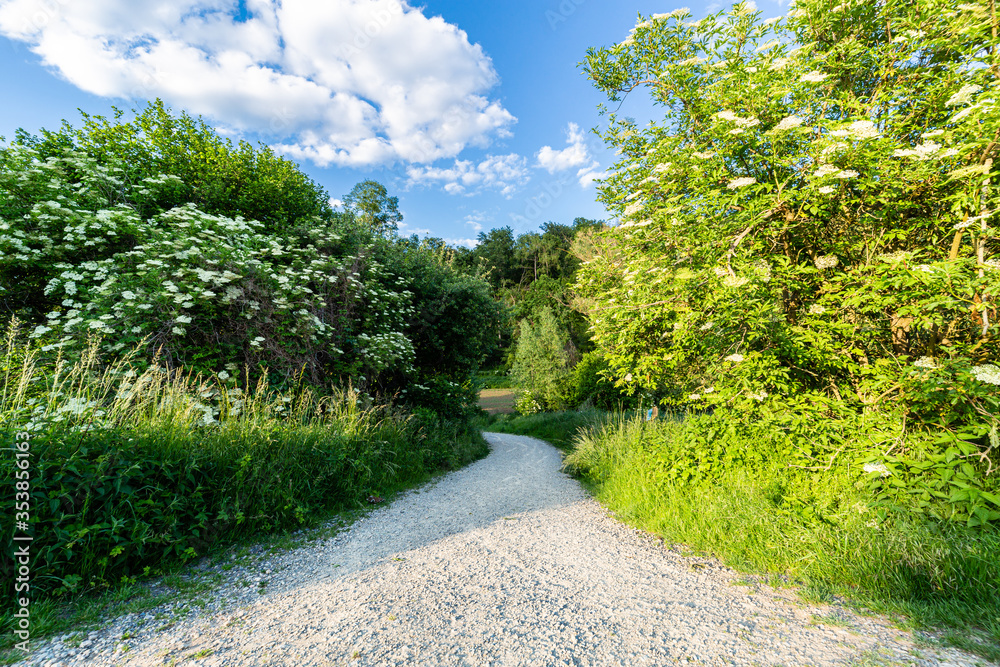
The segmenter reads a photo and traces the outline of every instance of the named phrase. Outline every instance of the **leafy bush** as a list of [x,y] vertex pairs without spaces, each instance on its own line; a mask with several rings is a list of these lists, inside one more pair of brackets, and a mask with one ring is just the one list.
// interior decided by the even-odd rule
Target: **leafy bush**
[[692,22],[684,9],[643,19],[623,43],[589,52],[585,70],[613,102],[642,87],[664,111],[664,118],[646,127],[612,114],[605,138],[623,156],[601,188],[601,197],[621,223],[597,235],[590,259],[579,271],[577,289],[591,308],[595,342],[628,392],[649,391],[663,404],[696,410],[727,409],[731,415],[761,409],[788,416],[804,405],[826,434],[855,433],[854,426],[873,413],[901,429],[895,435],[905,446],[866,439],[871,465],[901,466],[908,494],[959,509],[943,513],[971,524],[995,520],[995,508],[982,492],[996,461],[1000,422],[1000,339],[996,334],[1000,268],[996,256],[994,214],[1000,207],[995,137],[1000,125],[992,11],[982,3],[945,7],[930,1],[844,4],[830,0],[804,0],[785,18],[763,21],[749,2]]
[[[31,433],[31,491],[33,590],[44,595],[100,588],[203,553],[211,544],[264,531],[296,527],[316,520],[329,510],[361,506],[368,494],[384,495],[422,481],[436,471],[457,467],[486,454],[489,449],[467,420],[448,420],[429,410],[411,416],[390,407],[372,406],[366,398],[351,390],[320,397],[304,387],[292,393],[269,390],[264,377],[253,389],[242,391],[217,378],[206,378],[153,366],[137,373],[125,357],[110,365],[100,363],[96,342],[76,364],[47,366],[12,334],[2,361],[3,383],[0,398],[0,437],[12,443],[15,430]],[[13,449],[6,448],[0,478],[0,490],[14,497]],[[6,557],[0,567],[3,577],[13,577],[14,558]],[[0,528],[13,535],[14,513],[0,519]]]
[[[168,367],[227,378],[244,388],[266,373],[271,384],[292,386],[295,377],[324,390],[350,383],[360,390],[392,396],[423,379],[465,385],[483,360],[493,354],[505,324],[503,309],[491,299],[488,284],[449,267],[433,251],[372,229],[370,221],[330,212],[326,194],[288,162],[263,149],[230,145],[200,121],[173,117],[159,104],[130,121],[87,118],[83,130],[47,133],[40,139],[20,133],[18,142],[0,148],[0,300],[32,325],[31,336],[44,343],[43,352],[78,357],[86,347],[88,333],[102,335],[105,354],[116,354],[143,342],[147,362],[155,356]],[[261,208],[268,197],[275,197],[273,213],[264,216]],[[437,406],[458,415],[470,403]],[[237,379],[236,367],[249,371]]]

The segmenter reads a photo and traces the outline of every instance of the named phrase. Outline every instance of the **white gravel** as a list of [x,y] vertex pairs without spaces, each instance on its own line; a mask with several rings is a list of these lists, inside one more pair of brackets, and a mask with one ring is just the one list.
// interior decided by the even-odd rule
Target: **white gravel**
[[[561,471],[561,455],[550,445],[521,435],[487,434],[493,452],[486,458],[376,510],[336,536],[224,571],[227,578],[201,610],[179,615],[176,605],[111,620],[104,628],[74,640],[67,636],[39,644],[27,663],[37,665],[296,665],[533,665],[668,665],[682,663],[750,665],[863,664],[974,665],[983,661],[949,649],[915,647],[912,636],[884,621],[838,608],[804,605],[792,591],[733,584],[744,577],[710,560],[682,556],[653,537],[620,524]],[[153,619],[174,617],[173,625]],[[832,625],[816,618],[840,619]]]

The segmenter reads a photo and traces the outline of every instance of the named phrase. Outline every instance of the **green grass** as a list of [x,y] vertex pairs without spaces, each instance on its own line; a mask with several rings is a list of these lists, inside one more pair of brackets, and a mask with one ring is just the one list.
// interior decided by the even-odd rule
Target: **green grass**
[[[12,330],[0,355],[0,441],[13,444],[15,431],[30,427],[30,519],[32,531],[32,638],[39,638],[131,609],[158,605],[158,594],[140,584],[161,575],[174,575],[162,584],[173,596],[186,595],[199,607],[213,582],[178,576],[185,564],[245,540],[296,532],[339,514],[370,508],[369,496],[389,497],[488,454],[488,445],[468,420],[449,420],[426,410],[415,416],[371,402],[349,389],[320,397],[304,387],[293,393],[273,391],[264,382],[241,390],[231,383],[150,367],[143,371],[131,368],[129,355],[104,364],[96,344],[76,363],[44,358]],[[14,595],[0,596],[0,652],[13,648]],[[4,497],[15,497],[14,448],[0,447],[0,491]],[[15,512],[0,514],[0,532],[14,534]],[[0,560],[0,579],[12,582],[14,558]]]
[[578,431],[601,424],[611,417],[611,413],[594,409],[579,411],[568,411],[527,415],[495,415],[491,419],[478,421],[477,425],[481,430],[532,436],[544,440],[565,451],[569,451]]
[[[746,454],[763,446],[747,439],[719,447],[731,457],[725,465],[716,465],[712,451],[686,423],[661,421],[652,424],[621,416],[581,432],[566,460],[567,467],[581,475],[599,500],[630,524],[662,536],[667,543],[682,544],[698,552],[714,555],[731,567],[766,579],[781,576],[799,584],[799,596],[811,604],[847,600],[849,605],[904,619],[910,629],[943,629],[943,641],[993,660],[1000,659],[1000,530],[991,527],[970,529],[959,523],[928,521],[899,508],[877,507],[864,486],[839,469],[803,472],[766,457]],[[530,430],[542,434],[548,427],[535,421]]]

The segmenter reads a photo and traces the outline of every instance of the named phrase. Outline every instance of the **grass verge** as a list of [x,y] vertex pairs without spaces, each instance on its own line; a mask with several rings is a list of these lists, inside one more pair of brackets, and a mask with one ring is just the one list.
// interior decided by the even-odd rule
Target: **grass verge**
[[[991,660],[1000,660],[1000,531],[990,525],[970,528],[961,523],[928,520],[902,508],[875,504],[868,489],[846,470],[833,467],[818,472],[797,470],[767,452],[766,443],[746,438],[719,447],[729,455],[722,466],[690,420],[648,422],[620,415],[579,432],[566,459],[567,468],[583,478],[597,498],[628,523],[718,559],[732,568],[764,577],[783,576],[797,583],[803,598],[820,603],[839,597],[860,608],[902,619],[906,628],[926,630],[943,642]],[[564,428],[560,417],[546,427],[543,415],[530,426],[534,434]]]

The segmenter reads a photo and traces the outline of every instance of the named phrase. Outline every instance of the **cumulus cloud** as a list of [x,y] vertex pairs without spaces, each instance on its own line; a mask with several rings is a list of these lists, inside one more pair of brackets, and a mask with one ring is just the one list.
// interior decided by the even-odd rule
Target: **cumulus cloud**
[[599,163],[592,158],[586,144],[584,135],[577,124],[569,122],[567,130],[567,148],[557,150],[549,146],[543,146],[536,154],[536,166],[544,169],[551,174],[576,168],[578,181],[582,187],[587,187],[596,179],[604,177],[605,173],[599,171]]
[[478,164],[465,160],[455,160],[451,167],[427,167],[411,166],[407,168],[408,185],[440,184],[448,194],[469,194],[488,189],[498,191],[507,198],[511,198],[518,188],[529,181],[526,159],[518,154],[510,154],[501,156],[490,155]]
[[487,146],[493,138],[507,136],[515,119],[500,103],[485,96],[499,81],[491,61],[479,45],[470,43],[465,32],[400,0],[179,0],[0,0],[0,34],[27,43],[46,65],[80,89],[102,96],[142,100],[156,97],[237,130],[255,132],[276,139],[276,148],[295,158],[312,160],[319,165],[362,166],[400,161],[423,164],[455,157],[467,146]]
[[475,248],[480,242],[476,239],[471,239],[467,238],[463,239],[459,238],[447,238],[443,240],[449,245],[454,246],[463,246],[467,247],[471,249]]
[[343,200],[336,198],[330,198],[329,203],[332,208],[339,208],[343,207]]

